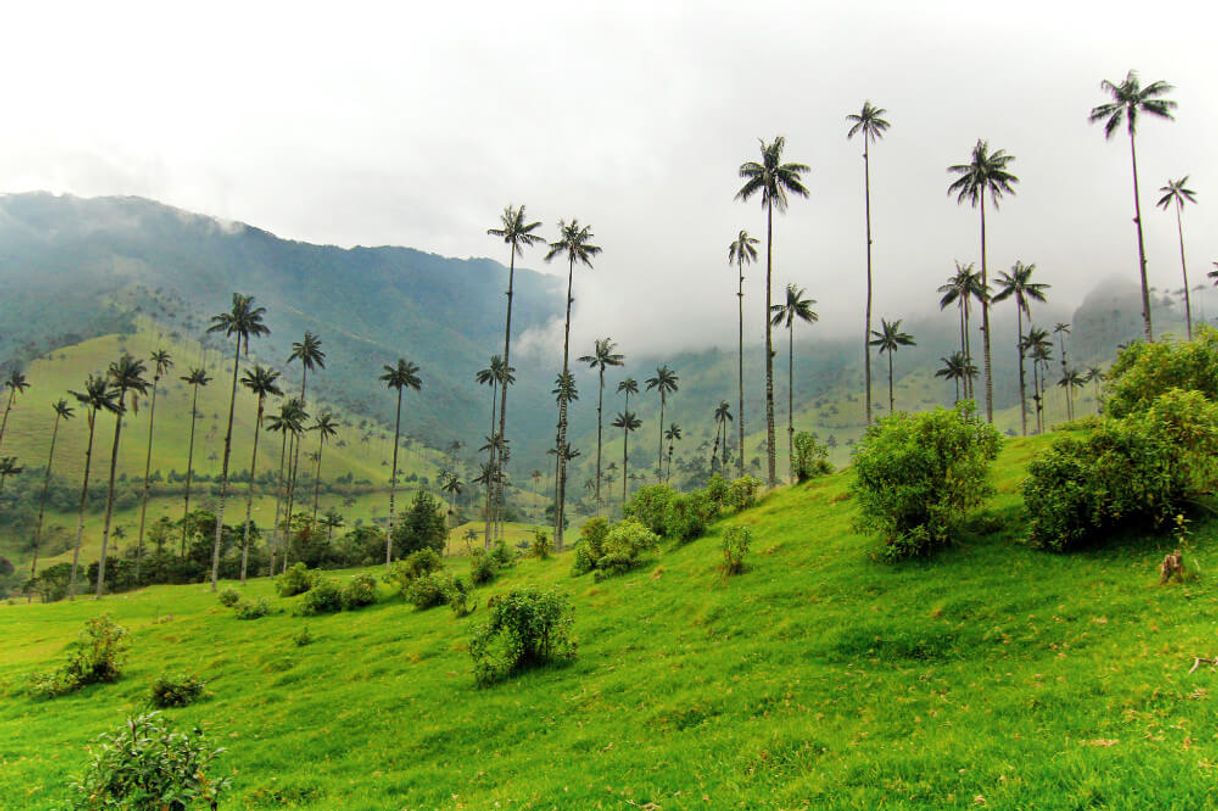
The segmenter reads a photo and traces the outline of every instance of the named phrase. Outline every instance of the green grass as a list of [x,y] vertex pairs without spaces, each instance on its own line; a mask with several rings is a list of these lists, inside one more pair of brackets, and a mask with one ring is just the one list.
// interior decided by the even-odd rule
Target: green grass
[[[476,598],[522,583],[554,585],[570,593],[575,603],[579,658],[568,666],[533,670],[491,689],[474,688],[466,643],[486,608],[458,621],[446,608],[419,613],[387,593],[368,610],[319,618],[297,619],[264,579],[245,587],[285,612],[252,622],[237,621],[203,586],[158,587],[92,602],[0,607],[0,796],[9,807],[50,808],[84,760],[84,745],[138,708],[161,670],[197,669],[215,696],[197,705],[166,713],[183,724],[202,722],[227,750],[222,762],[234,783],[226,808],[747,808],[1032,808],[1193,809],[1218,807],[1218,674],[1205,667],[1189,675],[1194,656],[1215,654],[1218,590],[1211,578],[1218,542],[1214,522],[1194,525],[1203,578],[1185,585],[1158,586],[1156,566],[1171,542],[1168,538],[1122,536],[1104,549],[1059,557],[1023,547],[1018,487],[1027,461],[1047,440],[1010,441],[994,471],[998,493],[985,511],[996,531],[970,535],[929,561],[890,566],[871,559],[877,542],[853,533],[848,472],[771,494],[756,510],[720,522],[707,538],[664,552],[635,574],[598,583],[569,577],[570,556],[525,562]],[[122,681],[42,704],[21,694],[28,673],[53,667],[86,618],[108,610],[133,632],[130,664]],[[725,582],[718,573],[719,531],[733,520],[753,525],[756,541],[747,572]],[[291,637],[307,623],[317,642],[298,649]]]

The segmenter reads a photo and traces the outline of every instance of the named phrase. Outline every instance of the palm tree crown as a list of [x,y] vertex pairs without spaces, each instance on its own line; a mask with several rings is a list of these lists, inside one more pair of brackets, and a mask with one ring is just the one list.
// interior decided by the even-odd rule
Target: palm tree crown
[[863,105],[859,113],[846,115],[846,119],[851,125],[847,134],[848,139],[852,139],[856,135],[861,134],[867,142],[874,142],[882,138],[885,132],[890,126],[889,122],[882,117],[887,114],[887,109],[875,107],[868,99]]
[[526,222],[525,206],[515,207],[508,205],[500,215],[501,227],[488,229],[487,234],[502,239],[505,244],[509,245],[511,251],[514,256],[523,256],[523,248],[542,242],[542,237],[531,233],[541,226],[541,222]]
[[1092,123],[1104,122],[1106,138],[1112,139],[1122,123],[1126,124],[1127,130],[1131,135],[1136,132],[1138,116],[1142,113],[1169,120],[1173,119],[1172,111],[1177,107],[1177,102],[1159,97],[1174,90],[1173,86],[1163,81],[1157,81],[1143,87],[1135,70],[1130,70],[1124,80],[1118,83],[1103,79],[1100,86],[1103,91],[1110,95],[1111,101],[1098,105],[1091,110],[1088,120]]
[[788,192],[803,197],[809,197],[809,191],[803,183],[802,175],[811,170],[808,165],[800,163],[782,163],[782,154],[785,147],[785,137],[777,136],[770,142],[760,141],[762,162],[748,161],[740,165],[738,175],[746,181],[736,194],[736,199],[744,202],[760,192],[762,208],[772,208],[781,212],[786,210],[788,203]]
[[269,334],[270,330],[263,322],[266,312],[266,308],[254,305],[254,297],[233,292],[231,310],[211,317],[212,325],[207,329],[208,333],[223,333],[228,337],[236,336],[243,347],[244,354],[248,354],[250,338]]
[[997,208],[1004,194],[1014,194],[1014,184],[1020,180],[1007,170],[1014,157],[1001,149],[991,152],[987,141],[980,139],[974,145],[969,163],[948,166],[948,172],[959,176],[949,185],[948,194],[956,194],[957,203],[969,202],[971,206],[977,207],[988,193],[992,203]]

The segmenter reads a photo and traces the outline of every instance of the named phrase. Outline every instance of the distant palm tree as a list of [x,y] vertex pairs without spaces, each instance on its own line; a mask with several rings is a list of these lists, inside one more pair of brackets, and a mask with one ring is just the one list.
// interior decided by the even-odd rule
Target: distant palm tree
[[890,400],[889,414],[895,413],[895,405],[893,375],[893,356],[901,346],[913,346],[917,344],[911,335],[900,330],[902,319],[891,322],[881,318],[881,331],[873,331],[871,345],[878,347],[881,354],[887,353],[888,361],[889,400]]
[[[942,294],[940,301],[941,310],[955,304],[959,310],[961,351],[970,364],[972,360],[969,336],[970,312],[970,302],[975,299],[980,301],[985,297],[986,293],[981,284],[980,274],[975,271],[972,263],[964,265],[957,261],[955,274],[943,285],[938,288],[938,292]],[[964,383],[964,397],[968,399],[973,397],[972,380],[965,378]]]
[[659,446],[657,462],[657,481],[661,477],[663,466],[663,430],[667,396],[678,391],[679,376],[665,364],[656,368],[656,374],[644,381],[647,390],[656,390],[660,396],[659,435]]
[[[290,527],[290,516],[285,517],[281,524],[281,515],[286,502],[287,490],[286,474],[287,468],[287,455],[289,435],[295,438],[303,434],[305,421],[309,416],[299,398],[293,397],[282,402],[278,413],[271,416],[267,422],[266,431],[281,434],[281,452],[276,483],[276,502],[273,526],[276,535],[278,535],[284,550],[282,563],[285,570],[287,565]],[[274,553],[272,549],[271,564],[271,574],[275,572]]]
[[866,235],[867,277],[867,286],[865,326],[864,336],[866,401],[866,419],[869,426],[872,419],[872,396],[871,391],[870,344],[873,282],[872,273],[872,246],[871,229],[869,148],[871,143],[880,139],[891,124],[882,117],[888,112],[884,109],[875,107],[870,101],[865,101],[859,113],[847,115],[846,119],[851,124],[846,137],[851,140],[855,135],[862,133],[864,142]]
[[338,423],[333,414],[324,411],[309,429],[317,432],[319,442],[316,457],[316,463],[313,500],[312,522],[316,524],[319,505],[322,459],[325,445],[327,440],[337,436]]
[[405,388],[420,392],[422,383],[419,373],[419,368],[413,363],[403,358],[399,358],[395,366],[383,365],[384,372],[379,379],[386,383],[387,387],[397,391],[397,399],[391,473],[387,539],[386,540],[386,568],[390,566],[392,559],[392,551],[395,510],[395,502],[398,466],[398,452],[400,441],[402,395]]
[[767,216],[767,252],[765,320],[766,406],[768,470],[768,484],[772,487],[777,484],[776,468],[773,387],[773,343],[769,316],[772,305],[773,247],[773,213],[776,208],[780,213],[786,210],[788,193],[808,198],[809,192],[802,182],[802,175],[811,170],[806,164],[781,162],[786,138],[779,136],[770,142],[761,141],[761,162],[748,161],[739,166],[738,175],[746,181],[734,197],[745,202],[758,192]]
[[665,478],[666,483],[670,479],[672,462],[676,442],[682,440],[682,431],[680,427],[677,423],[671,423],[665,432],[665,438],[668,442],[667,459],[667,472]]
[[981,288],[987,295],[982,298],[983,366],[987,421],[993,423],[993,393],[988,289],[989,291],[986,240],[986,199],[987,193],[996,211],[1003,194],[1015,194],[1013,186],[1019,179],[1006,169],[1015,157],[1000,149],[991,152],[987,142],[979,139],[973,149],[969,163],[949,166],[948,172],[959,176],[949,185],[948,194],[955,194],[958,205],[968,200],[973,208],[980,207],[981,238]]
[[1094,388],[1094,398],[1098,414],[1100,408],[1100,383],[1104,380],[1105,376],[1103,370],[1098,367],[1093,366],[1088,368],[1086,373],[1083,378],[1084,382],[1092,383]]
[[282,396],[283,392],[279,387],[277,382],[280,376],[278,372],[256,364],[252,369],[247,369],[241,382],[256,398],[257,406],[249,480],[247,488],[246,511],[243,525],[242,560],[240,582],[244,584],[247,578],[247,571],[250,529],[252,518],[253,489],[256,476],[259,441],[265,410],[265,403],[268,396]]
[[1195,192],[1186,187],[1190,177],[1186,176],[1178,180],[1168,180],[1166,185],[1158,190],[1164,194],[1157,202],[1157,206],[1165,210],[1170,206],[1174,206],[1177,217],[1177,222],[1181,264],[1184,284],[1183,297],[1185,305],[1187,332],[1188,339],[1192,340],[1192,318],[1187,267],[1182,228],[1182,210],[1186,203],[1196,203]]
[[1138,241],[1139,267],[1142,296],[1144,328],[1147,340],[1153,341],[1150,293],[1147,276],[1147,267],[1140,209],[1140,199],[1135,140],[1138,116],[1142,113],[1169,120],[1173,118],[1171,111],[1177,106],[1176,102],[1160,97],[1174,89],[1169,83],[1157,81],[1143,87],[1135,71],[1129,70],[1123,82],[1115,83],[1105,80],[1100,83],[1101,90],[1111,97],[1111,101],[1092,108],[1088,118],[1090,123],[1105,122],[1105,138],[1110,140],[1124,122],[1129,136],[1135,209],[1135,223]]
[[786,288],[786,298],[784,303],[771,305],[771,326],[784,326],[788,329],[789,347],[788,378],[788,426],[789,476],[794,483],[795,477],[793,442],[794,433],[793,420],[793,394],[794,384],[793,361],[793,325],[798,319],[808,324],[818,321],[819,315],[811,308],[817,301],[805,298],[805,290],[794,284],[788,284]]
[[1085,383],[1083,377],[1075,370],[1066,368],[1058,382],[1058,386],[1065,389],[1067,404],[1067,419],[1072,421],[1074,418],[1073,403],[1073,393],[1076,388],[1081,388]]
[[[515,382],[514,368],[507,366],[500,355],[492,355],[488,367],[478,371],[474,376],[477,383],[490,386],[492,404],[490,434],[488,436],[494,437],[497,433],[496,427],[499,402],[497,391]],[[485,482],[487,486],[484,535],[485,543],[489,546],[492,524],[495,519],[493,507],[495,494],[492,486],[499,481],[501,477],[490,477]],[[493,455],[488,460],[492,466],[498,468],[497,450],[501,442],[491,442],[485,447]]]
[[595,340],[593,353],[579,358],[579,362],[587,364],[598,371],[597,432],[597,445],[595,491],[595,497],[598,507],[601,503],[603,420],[603,397],[606,368],[622,366],[624,362],[624,355],[616,352],[616,344],[610,337]]
[[186,476],[183,519],[181,523],[181,545],[180,556],[184,558],[187,529],[187,519],[190,509],[190,500],[193,472],[193,456],[196,428],[199,417],[198,410],[198,392],[199,388],[211,382],[212,378],[208,377],[204,368],[191,368],[188,375],[179,379],[192,387],[191,421],[188,450],[188,462]]
[[641,422],[633,412],[626,410],[618,413],[611,425],[616,428],[622,429],[624,442],[623,449],[623,461],[622,465],[623,477],[623,488],[622,499],[623,509],[628,499],[629,476],[628,471],[628,441],[630,433],[637,430],[641,427]]
[[110,364],[107,374],[117,395],[116,423],[110,463],[109,482],[103,524],[103,531],[95,598],[100,599],[104,590],[108,545],[110,537],[112,515],[116,492],[115,488],[116,472],[123,418],[126,412],[127,394],[132,393],[132,409],[138,412],[138,396],[147,392],[149,384],[144,375],[147,370],[144,362],[125,354],[119,360]]
[[162,349],[157,349],[151,355],[150,360],[153,365],[153,376],[152,391],[149,412],[149,425],[144,478],[143,483],[137,544],[136,567],[136,581],[139,582],[143,550],[147,504],[149,496],[151,462],[157,397],[160,380],[174,365],[170,354]]
[[[591,243],[594,236],[590,226],[581,224],[574,218],[568,223],[561,219],[558,224],[560,235],[558,240],[549,244],[549,249],[544,258],[548,262],[561,255],[565,255],[569,266],[564,328],[563,363],[559,380],[570,378],[569,351],[573,277],[574,266],[577,261],[588,267],[592,267],[592,258],[601,253],[602,248]],[[567,442],[568,414],[569,399],[558,397],[559,411],[556,438],[556,484],[554,542],[557,551],[563,551],[563,542],[566,474],[566,463],[571,458]]]
[[[743,315],[743,284],[744,280],[743,267],[756,261],[758,240],[742,229],[735,240],[729,245],[728,256],[729,264],[736,264],[738,275],[738,406],[737,420],[739,448],[743,451],[745,434],[744,403]],[[738,456],[738,476],[744,477],[744,455],[742,451]]]
[[1067,352],[1064,343],[1064,337],[1070,334],[1071,328],[1069,324],[1062,322],[1057,322],[1053,328],[1053,332],[1058,338],[1060,357],[1060,363],[1064,374],[1067,367]]
[[116,390],[112,388],[108,379],[104,376],[88,375],[83,392],[70,391],[80,405],[87,410],[86,418],[89,429],[86,451],[76,534],[68,593],[70,599],[75,597],[76,581],[82,541],[90,475],[92,453],[98,416],[99,412],[117,413],[119,408]]
[[972,365],[963,352],[957,351],[946,357],[941,357],[942,367],[935,371],[935,376],[952,381],[955,385],[955,402],[959,402],[961,398],[961,383],[976,374],[976,367]]
[[1003,271],[998,276],[999,290],[992,300],[996,303],[1012,297],[1017,305],[1017,345],[1019,361],[1019,374],[1021,429],[1023,437],[1027,435],[1026,390],[1025,354],[1022,338],[1024,333],[1022,319],[1025,314],[1031,319],[1030,301],[1046,302],[1045,292],[1051,285],[1030,281],[1036,264],[1025,265],[1018,260],[1009,272]]
[[3,416],[0,420],[0,448],[3,444],[3,439],[10,413],[13,407],[16,395],[24,392],[29,388],[29,384],[21,369],[13,369],[5,380],[3,386],[9,390],[7,401]]
[[727,401],[721,401],[714,411],[714,419],[717,427],[716,440],[718,446],[713,455],[720,459],[721,469],[727,462],[727,451],[726,442],[728,427],[733,418]]
[[453,504],[457,502],[463,490],[464,485],[460,478],[457,474],[450,471],[445,471],[441,473],[441,491],[448,497],[450,504],[447,512],[450,516],[454,513]]
[[321,520],[321,525],[327,529],[327,541],[332,543],[334,530],[344,526],[344,517],[332,508],[326,512]]
[[[293,342],[287,362],[289,365],[296,361],[301,363],[302,371],[300,400],[303,407],[307,407],[307,378],[309,373],[318,369],[324,369],[326,354],[322,349],[322,340],[315,334],[306,330],[301,341]],[[287,501],[289,523],[291,518],[292,506],[296,500],[296,487],[299,470],[299,460],[301,451],[300,434],[293,433],[289,440],[289,454],[291,461],[289,469]]]
[[75,413],[66,399],[61,398],[52,406],[55,416],[51,438],[47,465],[44,475],[44,481],[39,503],[39,511],[36,524],[33,542],[33,557],[30,577],[31,581],[36,577],[38,559],[41,543],[46,503],[52,476],[58,429],[61,422],[71,420]]
[[11,456],[0,458],[0,493],[2,493],[4,484],[7,477],[17,475],[24,471],[24,467],[19,465],[17,457]]
[[1044,402],[1043,385],[1047,371],[1048,364],[1051,359],[1052,340],[1047,330],[1030,325],[1028,333],[1024,336],[1023,345],[1025,356],[1029,356],[1033,359],[1034,399],[1038,434],[1044,432]]
[[267,309],[254,306],[254,297],[233,293],[230,311],[213,316],[211,325],[208,329],[208,333],[222,333],[231,338],[235,338],[234,363],[230,402],[221,471],[221,482],[214,534],[211,579],[211,590],[216,592],[219,570],[224,510],[227,496],[229,463],[231,454],[232,435],[238,380],[239,365],[243,347],[248,356],[249,338],[270,335],[270,330],[263,322]]

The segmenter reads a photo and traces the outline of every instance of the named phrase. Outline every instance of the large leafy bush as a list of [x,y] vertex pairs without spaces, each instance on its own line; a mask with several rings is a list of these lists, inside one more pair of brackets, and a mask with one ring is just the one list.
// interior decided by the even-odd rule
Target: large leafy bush
[[800,483],[833,472],[833,465],[828,461],[829,450],[827,446],[819,442],[816,434],[802,431],[795,434],[793,441],[793,446],[796,477]]
[[1194,340],[1182,342],[1164,339],[1152,344],[1135,342],[1121,352],[1107,375],[1105,410],[1108,416],[1119,418],[1148,410],[1157,398],[1174,389],[1198,392],[1210,401],[1218,400],[1218,332],[1210,327],[1201,327]]
[[544,591],[534,588],[522,588],[494,597],[489,604],[490,617],[487,622],[477,627],[470,642],[469,650],[474,661],[474,675],[477,683],[484,686],[497,682],[524,668],[540,665],[552,661],[573,658],[576,652],[576,644],[572,632],[574,609],[569,597],[558,591]]
[[116,682],[120,677],[129,645],[126,628],[117,624],[107,613],[88,620],[80,637],[68,648],[68,660],[62,668],[50,673],[34,674],[29,691],[36,697],[51,698],[69,693],[91,684]]
[[275,579],[275,588],[280,597],[290,597],[307,592],[312,588],[316,580],[316,573],[312,571],[302,562],[298,562],[287,569]]

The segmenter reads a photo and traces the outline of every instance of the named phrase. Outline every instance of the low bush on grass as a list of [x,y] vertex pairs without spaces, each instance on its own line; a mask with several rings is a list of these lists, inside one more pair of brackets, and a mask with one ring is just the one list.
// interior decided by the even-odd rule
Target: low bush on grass
[[68,660],[62,668],[50,673],[35,674],[30,685],[31,695],[42,698],[51,698],[73,692],[91,684],[115,682],[119,679],[129,646],[128,633],[124,627],[119,625],[106,613],[87,620],[81,635],[68,649]]
[[471,613],[475,606],[471,599],[472,585],[462,577],[450,577],[446,587],[448,604],[456,617],[464,617]]
[[1218,331],[1207,326],[1199,328],[1192,341],[1179,341],[1165,338],[1150,344],[1138,341],[1121,351],[1105,378],[1105,414],[1117,419],[1148,410],[1155,400],[1173,389],[1199,392],[1207,400],[1218,401]]
[[385,581],[393,585],[404,596],[411,583],[418,579],[441,569],[443,564],[440,555],[431,548],[423,548],[412,553],[394,564],[388,573],[384,575]]
[[717,510],[721,510],[729,506],[729,502],[731,486],[720,474],[716,473],[710,477],[707,484],[703,490],[708,498],[715,506]]
[[529,545],[529,552],[530,556],[540,560],[545,560],[549,559],[552,549],[552,544],[549,533],[543,529],[535,529]]
[[234,607],[241,599],[240,592],[230,586],[220,591],[218,598],[219,602],[224,606],[230,608]]
[[498,575],[498,568],[492,555],[483,549],[474,549],[470,555],[470,579],[473,585],[478,586],[486,585],[494,581]]
[[305,593],[300,605],[300,613],[307,616],[340,612],[343,607],[343,589],[333,578],[323,577],[317,579],[311,589]]
[[604,555],[604,542],[611,526],[608,520],[602,516],[596,516],[588,519],[581,527],[579,538],[573,550],[572,576],[578,576],[586,573],[596,568],[596,562]]
[[660,538],[645,526],[635,520],[627,519],[615,524],[606,535],[603,547],[604,554],[596,561],[594,576],[598,581],[607,577],[625,573],[637,567],[645,553],[658,548]]
[[235,607],[235,614],[238,619],[243,620],[255,620],[267,616],[270,612],[270,606],[268,602],[265,598],[258,598],[257,600],[241,601]]
[[731,481],[727,496],[727,505],[737,512],[752,508],[756,504],[757,496],[762,484],[760,480],[750,475],[746,475]]
[[292,597],[309,591],[313,586],[316,579],[316,573],[309,570],[305,564],[297,562],[290,567],[275,579],[275,588],[280,597]]
[[819,442],[816,434],[802,431],[795,434],[793,441],[794,461],[796,477],[799,482],[804,482],[833,472],[833,465],[828,461],[829,451],[827,446]]
[[207,746],[203,731],[197,727],[189,732],[179,732],[156,711],[128,719],[116,732],[100,735],[97,745],[90,748],[90,760],[82,777],[72,785],[74,797],[71,807],[80,811],[102,811],[106,809],[149,809],[175,811],[202,807],[217,808],[220,798],[230,785],[229,778],[216,776],[215,760],[226,750]]
[[663,535],[680,543],[690,542],[704,534],[709,523],[718,518],[719,508],[705,490],[696,490],[691,492],[678,494],[669,501],[665,518]]
[[355,610],[375,603],[377,594],[377,583],[375,577],[367,573],[361,573],[352,577],[342,588],[341,601],[343,610]]
[[678,492],[666,484],[651,484],[640,487],[628,500],[623,511],[625,516],[639,523],[657,535],[665,535],[672,500],[677,497]]
[[722,548],[724,559],[720,569],[726,577],[742,573],[745,568],[745,558],[750,550],[753,538],[751,529],[746,526],[735,525],[727,528],[723,533]]
[[184,707],[192,704],[204,696],[206,684],[197,674],[186,673],[182,674],[162,674],[153,682],[150,692],[150,702],[157,708],[167,708]]
[[302,647],[307,646],[314,641],[314,637],[306,624],[293,636],[293,642],[298,647]]
[[436,572],[423,575],[412,580],[403,591],[403,597],[417,609],[424,610],[445,604],[449,601],[452,577],[444,572]]
[[856,479],[850,488],[861,509],[857,524],[861,530],[878,532],[884,542],[883,557],[892,560],[922,555],[949,543],[952,531],[993,492],[988,474],[1001,446],[1001,435],[990,425],[977,417],[971,403],[962,403],[952,410],[941,409],[913,414],[901,412],[884,418],[869,427],[853,455]]
[[501,570],[514,567],[518,561],[518,553],[509,547],[504,539],[500,539],[492,545],[490,553],[491,559],[497,570]]
[[474,662],[474,676],[477,684],[485,686],[498,682],[523,669],[551,662],[575,658],[576,644],[572,634],[574,609],[569,597],[558,591],[543,591],[536,588],[521,588],[495,597],[488,604],[490,616],[487,622],[477,627],[470,642],[469,649]]

